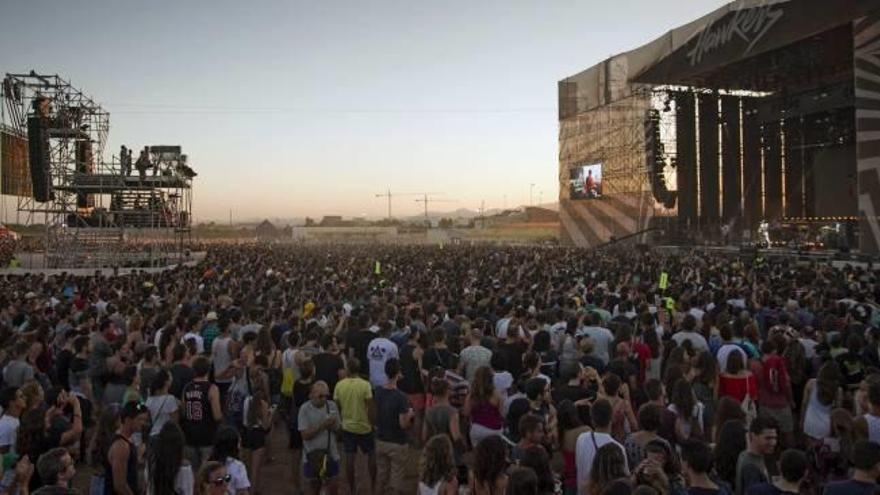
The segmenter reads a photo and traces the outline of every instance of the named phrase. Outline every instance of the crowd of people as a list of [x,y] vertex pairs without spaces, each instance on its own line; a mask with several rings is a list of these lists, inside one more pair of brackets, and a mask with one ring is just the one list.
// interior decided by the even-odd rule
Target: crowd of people
[[[282,434],[292,452],[290,492],[446,495],[649,494],[668,495],[875,494],[880,466],[880,284],[872,267],[748,259],[695,252],[665,255],[648,251],[486,246],[305,246],[216,244],[199,263],[155,274],[140,272],[125,276],[0,275],[0,449],[3,473],[0,494],[62,493],[179,495],[268,493],[264,465],[283,456],[268,440]],[[76,488],[77,470],[92,473]]]

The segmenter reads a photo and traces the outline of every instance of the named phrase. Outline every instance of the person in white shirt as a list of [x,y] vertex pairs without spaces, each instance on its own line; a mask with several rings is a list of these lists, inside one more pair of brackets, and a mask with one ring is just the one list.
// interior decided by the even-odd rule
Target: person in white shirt
[[553,348],[557,348],[559,344],[560,339],[565,332],[568,325],[566,320],[561,317],[557,322],[550,326],[549,325],[548,331],[551,336],[551,345]]
[[156,495],[168,493],[174,493],[180,495],[192,495],[194,491],[194,474],[190,463],[184,456],[185,439],[182,430],[174,423],[166,422],[160,431],[149,455],[145,469],[146,495]]
[[370,382],[373,387],[382,387],[388,382],[388,378],[385,372],[385,363],[392,358],[399,359],[399,353],[397,345],[392,341],[388,339],[389,328],[387,326],[379,329],[379,337],[371,340],[367,348],[367,357],[369,362]]
[[470,345],[461,351],[458,368],[458,374],[464,375],[468,382],[473,381],[474,376],[478,368],[484,366],[489,366],[493,352],[481,344],[483,334],[479,328],[471,328],[468,334]]
[[798,339],[804,348],[806,360],[813,360],[817,356],[816,349],[818,342],[814,339],[815,331],[810,325],[804,328],[802,334],[804,336]]
[[[507,402],[509,391],[514,383],[514,379],[511,373],[504,370],[505,362],[503,355],[495,353],[492,356],[490,360],[490,364],[493,371],[493,385],[500,395],[505,404]],[[506,408],[501,413],[506,416]]]
[[599,399],[592,406],[590,412],[591,419],[594,427],[594,431],[581,433],[577,438],[575,452],[577,483],[579,493],[584,491],[590,478],[590,473],[595,456],[599,448],[607,444],[614,444],[618,446],[623,454],[624,469],[628,474],[629,470],[626,461],[626,453],[624,447],[613,439],[610,434],[610,430],[613,412],[610,402],[605,399]]
[[16,453],[17,436],[20,424],[20,417],[26,406],[24,397],[20,389],[13,387],[7,387],[0,391],[0,406],[3,412],[0,415],[0,453]]
[[186,333],[181,340],[181,343],[185,344],[189,340],[194,340],[197,354],[204,354],[204,340],[202,336],[198,334],[191,332]]
[[496,331],[496,336],[499,340],[503,340],[507,338],[507,334],[509,325],[512,318],[508,316],[500,319],[496,323],[495,329]]
[[692,307],[688,312],[688,314],[692,316],[696,319],[698,323],[701,323],[704,315],[705,315],[705,311],[702,309],[698,307]]
[[696,351],[708,351],[709,347],[705,337],[696,331],[697,322],[694,316],[689,313],[684,319],[682,323],[682,329],[678,332],[672,335],[672,339],[676,342],[677,345],[681,346],[685,340],[689,340]]
[[247,470],[243,462],[238,459],[240,446],[240,437],[237,429],[231,426],[223,426],[218,429],[215,439],[215,443],[209,460],[222,463],[225,467],[230,479],[227,485],[229,495],[235,495],[241,492],[247,492],[251,487],[251,483],[248,476]]
[[609,349],[610,345],[614,340],[614,335],[609,329],[597,326],[593,326],[593,317],[589,314],[584,315],[583,326],[576,332],[578,337],[586,336],[590,337],[593,342],[593,355],[603,361],[606,365],[610,360]]
[[724,324],[720,330],[720,336],[724,343],[718,350],[716,356],[720,370],[727,370],[727,361],[732,352],[737,352],[741,353],[744,362],[748,362],[748,357],[744,350],[738,345],[733,342],[733,337],[731,328]]

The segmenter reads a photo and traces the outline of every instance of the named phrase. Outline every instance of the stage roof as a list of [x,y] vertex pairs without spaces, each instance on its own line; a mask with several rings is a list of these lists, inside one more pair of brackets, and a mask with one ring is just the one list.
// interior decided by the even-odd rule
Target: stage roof
[[[746,82],[722,77],[726,73],[738,73],[727,69],[733,65],[783,48],[796,42],[821,35],[826,32],[844,26],[878,8],[877,0],[737,0],[687,24],[683,25],[640,47],[610,58],[578,74],[562,80],[560,85],[574,82],[577,86],[578,112],[592,108],[616,99],[615,91],[604,88],[609,82],[620,82],[625,77],[626,82],[654,85],[677,85],[762,90],[756,87],[745,88]],[[802,59],[813,57],[812,52],[798,54]],[[773,67],[764,66],[762,72],[772,72]],[[617,96],[624,96],[626,92],[617,92]],[[818,39],[826,45],[828,40]],[[838,42],[834,49],[841,49]]]

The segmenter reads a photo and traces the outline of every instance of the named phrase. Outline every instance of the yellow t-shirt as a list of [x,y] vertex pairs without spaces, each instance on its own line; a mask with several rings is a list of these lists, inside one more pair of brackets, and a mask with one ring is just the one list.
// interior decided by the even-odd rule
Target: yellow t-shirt
[[372,388],[369,382],[362,378],[356,377],[354,378],[345,378],[337,383],[334,392],[334,400],[341,409],[342,423],[342,429],[347,432],[358,434],[368,434],[373,430],[368,415],[366,400],[372,398]]

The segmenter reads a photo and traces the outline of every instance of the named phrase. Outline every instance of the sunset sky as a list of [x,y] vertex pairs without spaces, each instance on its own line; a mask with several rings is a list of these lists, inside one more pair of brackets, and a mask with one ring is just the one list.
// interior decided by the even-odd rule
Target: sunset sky
[[[327,214],[384,216],[386,200],[374,196],[390,187],[393,192],[439,192],[448,202],[435,204],[432,210],[493,208],[529,203],[530,183],[534,183],[534,201],[554,201],[558,196],[556,82],[617,53],[632,49],[727,2],[719,0],[515,1],[216,1],[4,0],[0,9],[0,73],[35,71],[60,74],[92,95],[112,114],[107,157],[123,143],[136,149],[148,144],[181,144],[199,175],[194,186],[194,220],[228,220],[230,208],[237,218],[321,216]],[[410,195],[394,201],[395,215],[416,215],[422,207]]]

